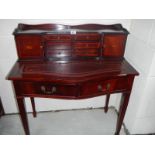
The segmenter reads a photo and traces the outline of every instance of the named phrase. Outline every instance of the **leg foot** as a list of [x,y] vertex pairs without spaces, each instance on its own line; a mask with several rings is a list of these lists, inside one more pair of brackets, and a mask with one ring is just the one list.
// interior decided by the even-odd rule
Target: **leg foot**
[[123,93],[121,101],[121,103],[119,111],[119,115],[118,116],[116,130],[115,135],[117,135],[121,132],[120,131],[123,121],[125,114],[128,104],[130,96],[130,95],[129,91],[128,93]]
[[104,109],[105,113],[109,112],[108,111],[108,108],[110,96],[110,94],[107,94],[106,97],[106,103]]
[[35,102],[33,97],[30,98],[32,107],[33,113],[33,117],[36,117],[36,111],[35,106]]
[[30,133],[29,129],[27,116],[25,106],[24,98],[17,98],[17,102],[19,110],[20,116],[24,130],[26,135],[29,135]]

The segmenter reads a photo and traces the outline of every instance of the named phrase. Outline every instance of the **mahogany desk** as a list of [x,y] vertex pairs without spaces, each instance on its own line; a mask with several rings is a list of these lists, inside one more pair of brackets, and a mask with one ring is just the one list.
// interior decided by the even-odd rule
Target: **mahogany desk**
[[120,24],[112,25],[105,25],[89,24],[74,26],[58,25],[54,24],[32,25],[19,24],[14,33],[16,41],[18,56],[19,58],[11,70],[7,78],[13,82],[15,93],[23,126],[26,134],[30,134],[24,101],[24,97],[30,97],[32,105],[34,118],[36,115],[34,97],[36,97],[66,99],[84,99],[102,95],[106,95],[106,103],[104,109],[107,113],[110,94],[122,92],[122,98],[120,106],[115,134],[119,134],[128,104],[134,79],[134,77],[139,74],[123,57],[124,54],[125,44],[128,32]]

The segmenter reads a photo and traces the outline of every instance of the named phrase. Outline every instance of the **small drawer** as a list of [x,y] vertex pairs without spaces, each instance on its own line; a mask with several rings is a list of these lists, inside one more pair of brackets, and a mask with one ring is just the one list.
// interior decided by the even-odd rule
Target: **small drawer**
[[45,56],[48,57],[65,57],[73,55],[72,54],[72,50],[66,50],[52,49],[48,49],[47,51],[46,49]]
[[99,54],[99,50],[97,49],[75,49],[75,51],[74,51],[76,56],[98,56]]
[[88,41],[96,41],[100,40],[100,35],[98,34],[78,34],[75,36],[75,40],[83,41],[87,40],[86,41],[90,40]]
[[99,81],[89,82],[83,85],[82,92],[81,96],[82,95],[89,95],[87,96],[92,95],[103,94],[117,92],[127,89],[127,79],[125,78],[117,78],[119,79],[114,79]]
[[83,42],[76,42],[78,43],[74,43],[74,48],[77,49],[82,49],[87,48],[85,49],[90,48],[99,48],[100,47],[100,43],[98,42],[89,43],[91,42],[88,43],[87,41],[87,43]]
[[21,91],[23,95],[36,95],[51,96],[51,97],[54,96],[66,96],[75,97],[77,94],[77,88],[75,86],[71,85],[61,85],[45,82],[33,82],[35,83],[29,82],[23,82],[21,86]]
[[54,50],[52,49],[58,50],[71,49],[72,48],[71,45],[72,47],[71,43],[62,42],[64,43],[60,42],[53,42],[49,41],[45,43],[45,51],[48,50],[52,50],[50,49]]
[[70,41],[71,39],[71,35],[65,35],[61,34],[57,35],[53,34],[54,35],[45,35],[44,38],[46,40],[59,41]]

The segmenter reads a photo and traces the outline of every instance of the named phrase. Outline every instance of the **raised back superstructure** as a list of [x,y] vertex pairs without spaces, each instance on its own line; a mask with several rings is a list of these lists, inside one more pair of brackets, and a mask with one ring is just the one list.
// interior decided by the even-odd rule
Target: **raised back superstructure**
[[96,58],[100,59],[107,58],[123,58],[125,49],[126,40],[129,33],[125,28],[123,28],[121,24],[108,25],[94,24],[72,25],[49,24],[31,25],[23,24],[19,24],[17,29],[16,27],[14,32],[16,43],[18,55],[19,59],[23,60],[34,59],[43,59],[58,58],[62,58],[67,57],[68,59],[77,58]]

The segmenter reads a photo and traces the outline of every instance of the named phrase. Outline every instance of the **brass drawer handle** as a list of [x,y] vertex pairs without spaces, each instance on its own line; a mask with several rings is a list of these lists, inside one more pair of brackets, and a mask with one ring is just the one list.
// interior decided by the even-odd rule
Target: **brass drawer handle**
[[[102,85],[98,85],[98,87],[97,88],[99,92],[102,92],[103,90]],[[106,90],[109,91],[111,85],[110,84],[109,82],[106,86]]]
[[98,85],[98,87],[97,87],[99,92],[102,92],[102,85]]
[[46,86],[41,86],[41,90],[44,94],[48,94],[48,95],[56,93],[57,90],[55,86],[52,87],[52,89],[47,91],[45,87]]

